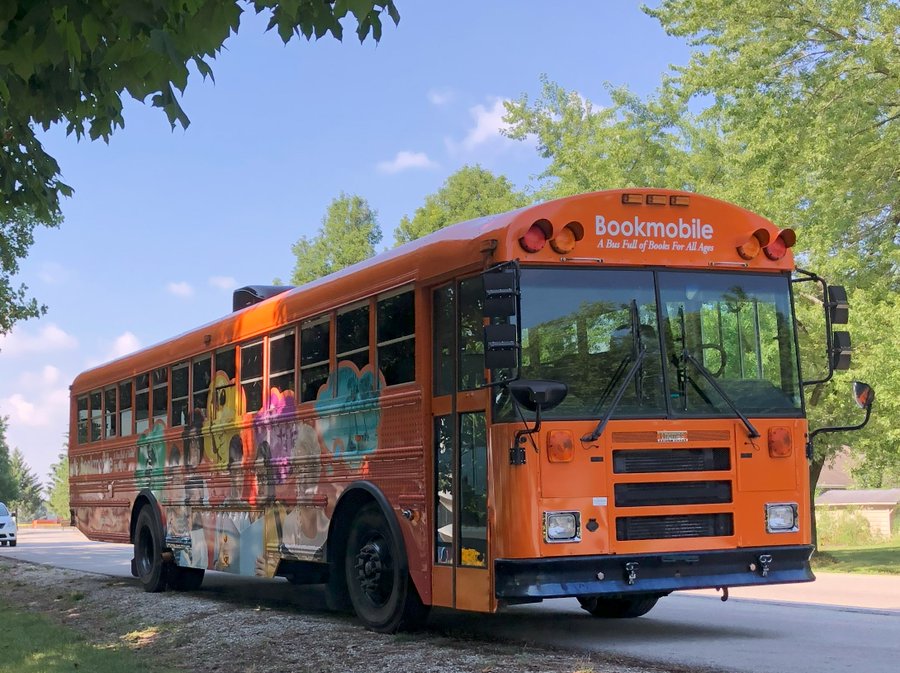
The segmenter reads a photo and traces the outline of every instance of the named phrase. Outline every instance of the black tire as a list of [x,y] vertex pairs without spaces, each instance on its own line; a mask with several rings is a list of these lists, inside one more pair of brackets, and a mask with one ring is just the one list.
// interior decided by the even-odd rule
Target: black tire
[[17,544],[17,540],[12,540],[8,542],[10,547],[15,547]]
[[400,546],[394,538],[389,525],[378,506],[371,504],[362,508],[357,514],[350,528],[344,559],[346,583],[350,601],[357,615],[367,628],[381,633],[392,633],[402,629],[411,630],[423,625],[428,611],[421,601],[407,570]]
[[2,540],[1,542],[0,540],[0,546],[7,546],[7,542],[6,540]]
[[205,574],[205,570],[201,568],[192,568],[173,565],[168,570],[168,584],[171,589],[178,591],[196,591],[201,587]]
[[653,594],[638,594],[632,597],[621,597],[613,598],[598,596],[579,596],[578,600],[582,608],[595,617],[612,619],[621,618],[635,618],[646,615],[656,604],[661,596]]
[[135,527],[134,538],[134,560],[137,576],[146,592],[160,592],[165,590],[167,582],[168,567],[162,559],[163,543],[161,529],[152,506],[147,505],[140,510]]

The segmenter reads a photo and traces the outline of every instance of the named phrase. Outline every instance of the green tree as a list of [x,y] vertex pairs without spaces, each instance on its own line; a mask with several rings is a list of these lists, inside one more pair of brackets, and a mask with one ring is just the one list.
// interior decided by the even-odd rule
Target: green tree
[[69,496],[69,465],[67,451],[63,451],[59,454],[57,462],[51,465],[51,470],[49,475],[48,500],[48,508],[50,512],[64,521],[69,521],[70,517]]
[[29,522],[36,517],[42,508],[42,487],[36,476],[28,465],[22,452],[17,447],[12,453],[11,468],[12,472],[17,482],[19,494],[17,498],[12,500],[11,509],[16,509],[19,521]]
[[419,238],[454,223],[513,210],[526,205],[531,201],[526,195],[516,191],[506,176],[497,176],[476,164],[475,166],[465,166],[448,178],[437,192],[426,197],[424,205],[418,208],[412,218],[404,216],[395,231],[395,245],[399,245]]
[[330,203],[318,233],[311,238],[301,237],[292,247],[296,262],[291,281],[295,285],[304,284],[371,257],[375,252],[375,246],[382,240],[382,233],[377,220],[377,212],[371,208],[366,200],[356,195],[348,195],[343,192]]
[[12,469],[9,448],[6,437],[7,422],[7,418],[0,416],[0,501],[7,503],[15,501],[19,497],[18,483]]
[[381,39],[384,13],[396,24],[400,19],[393,0],[128,0],[43,0],[3,0],[0,4],[0,334],[7,333],[14,322],[43,314],[43,307],[25,296],[25,286],[14,287],[9,278],[17,272],[17,260],[25,257],[35,226],[58,226],[60,215],[60,196],[71,195],[72,189],[62,181],[58,162],[45,151],[35,132],[63,124],[69,134],[108,141],[113,132],[124,127],[123,95],[162,108],[174,129],[176,123],[186,128],[190,123],[176,92],[184,93],[192,67],[204,78],[213,76],[211,63],[228,37],[238,32],[241,15],[247,6],[270,15],[269,26],[286,43],[296,36],[311,40],[330,34],[340,40],[348,23],[360,41]]
[[[670,33],[689,39],[696,48],[688,66],[676,69],[646,101],[623,89],[609,87],[611,105],[597,109],[577,95],[545,79],[542,95],[534,102],[524,97],[507,107],[512,138],[538,137],[538,150],[549,161],[540,195],[557,196],[611,187],[650,186],[698,191],[746,207],[798,232],[797,251],[801,264],[852,288],[851,328],[856,352],[853,369],[826,385],[807,389],[811,427],[858,422],[860,412],[849,402],[849,380],[868,377],[878,388],[878,402],[867,430],[851,435],[819,435],[811,469],[813,487],[825,462],[845,442],[851,442],[865,459],[857,475],[867,483],[900,470],[900,447],[891,421],[897,411],[891,402],[900,398],[900,381],[875,369],[893,361],[885,335],[897,318],[896,292],[900,289],[900,153],[900,51],[895,40],[900,8],[889,0],[830,3],[802,2],[787,6],[774,0],[757,0],[753,3],[722,3],[711,0],[664,0],[652,13]],[[811,330],[821,344],[821,331]]]

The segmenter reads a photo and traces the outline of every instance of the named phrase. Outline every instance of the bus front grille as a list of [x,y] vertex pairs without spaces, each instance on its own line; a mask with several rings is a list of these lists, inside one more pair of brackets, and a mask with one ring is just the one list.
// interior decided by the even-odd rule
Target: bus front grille
[[637,449],[613,451],[613,471],[617,474],[642,474],[658,472],[681,472],[726,471],[731,467],[729,448],[671,448],[673,449]]
[[732,499],[732,485],[730,481],[691,481],[683,482],[620,483],[615,485],[615,507],[630,507],[676,505],[717,504],[730,503]]
[[733,535],[733,515],[729,513],[714,514],[620,517],[616,518],[616,534],[619,541],[661,539],[715,537]]

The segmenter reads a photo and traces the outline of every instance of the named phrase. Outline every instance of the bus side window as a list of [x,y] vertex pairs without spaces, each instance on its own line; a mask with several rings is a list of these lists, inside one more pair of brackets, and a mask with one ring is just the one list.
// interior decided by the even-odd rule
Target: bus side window
[[295,391],[295,347],[296,339],[294,329],[274,336],[269,339],[269,389],[275,389],[282,394],[288,391]]
[[458,340],[459,358],[459,390],[468,390],[476,388],[484,384],[484,349],[483,336],[484,332],[483,315],[483,279],[479,276],[460,281],[459,286],[459,336]]
[[134,385],[135,391],[135,430],[139,435],[149,429],[149,404],[150,374],[146,373],[136,376]]
[[119,423],[120,435],[124,437],[132,434],[133,406],[134,408],[132,396],[133,385],[131,380],[118,383],[119,409]]
[[193,359],[192,366],[192,415],[191,420],[192,426],[197,427],[206,419],[208,404],[208,399],[212,378],[211,368],[212,364],[212,358],[209,354]]
[[263,389],[263,342],[259,341],[254,343],[241,346],[241,384],[244,397],[244,412],[251,413],[258,411],[262,407]]
[[433,291],[432,322],[433,364],[433,393],[435,397],[452,394],[454,386],[453,379],[454,374],[455,300],[455,286],[451,284]]
[[117,410],[116,387],[112,386],[104,390],[104,428],[106,437],[117,437]]
[[90,442],[99,441],[102,437],[102,395],[101,390],[93,391],[89,394],[90,414]]
[[301,328],[300,378],[301,402],[305,402],[316,399],[321,386],[325,384],[328,377],[330,357],[330,317],[326,315],[302,323]]
[[88,395],[83,395],[78,397],[76,401],[77,413],[77,440],[79,444],[88,442]]
[[165,366],[154,370],[153,375],[152,410],[152,416],[154,424],[158,421],[165,423],[168,413],[168,370]]
[[235,391],[236,357],[236,347],[231,347],[216,352],[214,362],[214,398],[210,407],[210,421],[228,422],[233,421],[236,410],[236,404],[234,398]]
[[377,348],[378,366],[388,386],[408,382],[415,380],[415,331],[414,294],[412,290],[378,300],[377,307]]
[[189,362],[183,362],[172,366],[172,393],[170,427],[185,426],[188,420],[189,380]]
[[359,370],[363,369],[369,362],[369,304],[338,311],[336,323],[336,350],[338,363],[349,361],[354,363]]

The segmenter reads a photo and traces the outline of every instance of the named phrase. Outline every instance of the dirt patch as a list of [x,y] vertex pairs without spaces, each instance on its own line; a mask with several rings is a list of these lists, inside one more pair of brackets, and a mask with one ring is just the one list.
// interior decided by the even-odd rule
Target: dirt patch
[[264,607],[245,600],[225,600],[220,596],[175,593],[149,594],[140,591],[131,581],[5,559],[0,562],[0,572],[4,577],[4,599],[12,605],[40,613],[75,630],[98,646],[128,647],[139,660],[148,658],[169,669],[202,673],[279,673],[283,671],[326,673],[364,672],[369,673],[602,673],[662,673],[664,669],[601,659],[591,654],[575,655],[519,645],[464,639],[429,632],[389,636],[367,631],[353,619],[331,614],[311,614],[289,607]]

